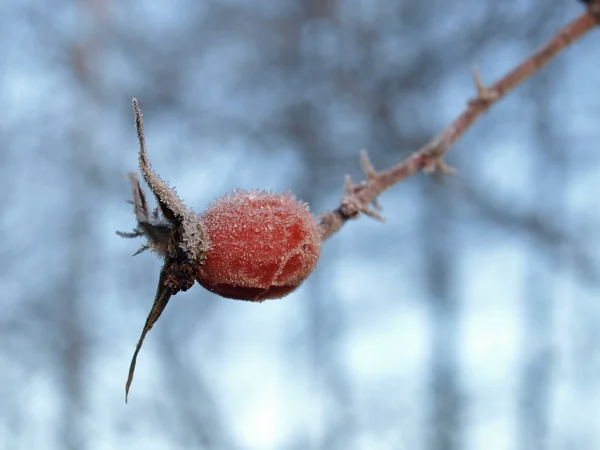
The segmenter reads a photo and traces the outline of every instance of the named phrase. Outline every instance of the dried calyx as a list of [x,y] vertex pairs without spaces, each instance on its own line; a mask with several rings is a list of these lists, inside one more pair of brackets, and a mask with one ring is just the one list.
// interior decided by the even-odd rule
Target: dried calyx
[[138,354],[146,335],[158,319],[172,296],[179,292],[188,290],[196,281],[208,290],[224,297],[258,302],[285,296],[300,286],[316,266],[321,251],[321,236],[317,224],[305,204],[297,200],[290,194],[277,194],[259,191],[235,191],[212,203],[206,211],[199,215],[187,208],[174,190],[154,172],[148,160],[143,129],[142,115],[135,98],[133,106],[139,145],[139,164],[141,172],[157,201],[159,207],[151,211],[135,173],[129,173],[133,194],[133,203],[137,226],[132,232],[117,232],[121,236],[128,238],[145,237],[148,242],[135,253],[138,254],[149,249],[164,259],[154,301],[133,355],[126,384],[126,401],[133,377]]
[[132,185],[134,212],[138,224],[134,232],[117,232],[124,237],[131,238],[143,236],[148,242],[135,253],[139,254],[148,248],[164,258],[164,264],[161,270],[155,298],[135,350],[130,366],[126,389],[126,399],[133,378],[137,357],[146,335],[163,312],[170,298],[178,292],[185,291],[192,287],[195,281],[195,267],[203,262],[208,242],[202,223],[194,213],[186,207],[175,191],[153,171],[148,159],[143,130],[142,114],[135,99],[133,105],[136,127],[140,146],[139,151],[139,164],[142,175],[156,198],[159,207],[151,212],[136,174],[130,172],[129,177]]

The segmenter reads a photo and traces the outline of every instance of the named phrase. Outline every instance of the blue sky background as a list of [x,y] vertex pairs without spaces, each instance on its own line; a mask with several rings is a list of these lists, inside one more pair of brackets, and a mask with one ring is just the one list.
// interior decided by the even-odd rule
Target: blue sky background
[[364,217],[350,223],[325,244],[318,269],[300,289],[284,299],[257,304],[221,299],[197,286],[175,297],[145,341],[127,406],[124,402],[124,385],[131,356],[154,295],[161,261],[149,253],[131,258],[139,243],[118,238],[113,231],[133,228],[127,172],[136,168],[137,142],[129,104],[135,95],[144,113],[147,144],[153,166],[197,212],[231,188],[291,190],[309,203],[314,214],[338,206],[346,173],[360,181],[359,150],[367,148],[377,169],[404,159],[454,118],[474,94],[470,68],[477,66],[484,81],[496,80],[582,11],[577,2],[377,1],[324,0],[243,2],[65,0],[51,3],[26,0],[0,4],[0,188],[5,194],[0,219],[0,278],[4,313],[0,318],[0,449],[388,449],[600,449],[600,351],[598,150],[600,102],[599,32],[593,32],[486,114],[449,153],[446,161],[458,170],[456,177],[417,174],[381,196],[385,224]]

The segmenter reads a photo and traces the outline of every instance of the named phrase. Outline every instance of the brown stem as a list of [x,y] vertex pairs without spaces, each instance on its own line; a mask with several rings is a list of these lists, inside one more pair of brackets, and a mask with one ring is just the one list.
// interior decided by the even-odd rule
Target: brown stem
[[518,85],[536,73],[560,53],[595,27],[600,21],[600,0],[594,0],[589,3],[587,11],[557,32],[543,47],[489,87],[483,87],[476,72],[474,78],[478,93],[476,97],[468,102],[466,109],[450,124],[421,148],[403,161],[387,170],[375,172],[363,154],[363,168],[368,178],[356,185],[347,182],[346,195],[337,209],[320,216],[320,225],[322,240],[327,239],[337,232],[349,219],[357,217],[361,213],[375,215],[369,206],[373,204],[382,192],[410,176],[422,170],[428,172],[438,170],[447,172],[451,170],[441,160],[448,150],[484,112]]

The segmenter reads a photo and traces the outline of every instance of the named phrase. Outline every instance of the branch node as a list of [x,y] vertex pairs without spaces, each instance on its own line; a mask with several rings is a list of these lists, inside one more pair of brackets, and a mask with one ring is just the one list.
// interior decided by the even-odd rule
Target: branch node
[[425,156],[422,169],[424,173],[430,174],[434,172],[438,172],[449,175],[453,175],[456,174],[456,170],[450,166],[445,163],[441,155],[433,155],[429,156]]
[[366,215],[379,221],[383,222],[385,221],[384,217],[364,203],[360,198],[352,194],[350,194],[345,196],[341,203],[339,211],[346,219],[354,218],[358,217],[361,213]]
[[[345,176],[345,191],[346,195],[342,201],[339,211],[347,218],[354,218],[362,213],[381,222],[385,221],[384,217],[378,213],[378,211],[382,209],[375,198],[369,203],[374,206],[372,208],[357,196],[357,192],[366,186],[367,182],[363,181],[360,185],[354,185],[349,175]],[[377,174],[367,157],[366,152],[361,152],[361,165],[368,179],[372,180],[377,178]]]

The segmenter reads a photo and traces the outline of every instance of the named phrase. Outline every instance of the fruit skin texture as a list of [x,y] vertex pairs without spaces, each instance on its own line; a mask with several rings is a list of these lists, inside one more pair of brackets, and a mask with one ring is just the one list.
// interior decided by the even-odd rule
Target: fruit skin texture
[[269,192],[236,190],[215,201],[199,217],[206,231],[209,242],[204,263],[197,266],[195,273],[198,282],[207,289],[225,298],[253,301],[280,298],[295,290],[310,274],[316,266],[321,250],[321,239],[317,223],[303,202],[297,201],[291,193],[277,194]]

